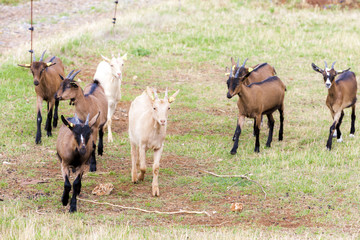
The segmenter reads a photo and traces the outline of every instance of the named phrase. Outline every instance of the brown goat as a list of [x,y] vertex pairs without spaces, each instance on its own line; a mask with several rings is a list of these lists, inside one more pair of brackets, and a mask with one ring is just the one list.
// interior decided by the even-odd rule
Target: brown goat
[[44,55],[46,51],[46,49],[39,60],[37,62],[34,55],[33,63],[24,65],[20,64],[17,65],[23,67],[30,68],[33,75],[35,90],[37,97],[37,103],[36,107],[37,115],[37,130],[35,142],[38,144],[41,142],[41,126],[42,118],[41,114],[42,102],[45,101],[47,102],[47,112],[48,110],[47,118],[45,126],[45,130],[47,131],[47,137],[52,135],[51,131],[52,129],[51,124],[53,107],[55,106],[54,114],[53,127],[57,127],[58,115],[58,109],[59,101],[54,98],[54,95],[59,87],[61,82],[60,74],[64,75],[64,67],[61,60],[57,57],[47,58],[44,62],[43,59]]
[[[260,127],[262,115],[266,114],[268,118],[269,134],[266,146],[271,147],[274,123],[274,119],[272,115],[274,111],[278,110],[280,114],[280,120],[279,141],[283,140],[283,127],[284,97],[286,88],[282,81],[277,76],[272,76],[261,82],[251,84],[247,86],[245,83],[246,78],[251,75],[251,71],[244,76],[239,77],[239,68],[234,77],[232,71],[230,71],[230,75],[227,82],[229,90],[226,97],[231,98],[238,93],[239,97],[238,104],[239,114],[238,124],[234,136],[234,144],[230,154],[236,154],[238,146],[238,142],[245,119],[245,117],[254,118],[255,122],[254,130],[256,138],[255,147],[255,152],[259,152],[260,145],[259,140]],[[255,69],[252,71],[256,71],[256,67]]]
[[[239,65],[239,58],[237,63],[235,65],[235,62],[233,58],[231,58],[232,66],[233,71],[232,74],[237,74],[237,76],[233,78],[233,82],[229,81],[228,82],[228,97],[236,95],[238,91],[237,87],[238,87],[239,83],[237,79],[246,75],[249,74],[247,78],[246,77],[243,84],[248,85],[252,83],[260,82],[268,78],[268,77],[275,76],[276,74],[275,68],[266,63],[258,64],[252,67],[247,68],[245,67],[246,61],[249,59],[245,59],[244,63],[240,66]],[[235,141],[236,137],[236,132],[238,128],[238,124],[237,123],[235,130],[235,132],[233,136],[233,141]],[[240,99],[239,99],[237,104],[239,105],[240,103]],[[255,129],[255,122],[254,120],[254,129]],[[255,130],[254,131],[253,134],[255,137]]]
[[[88,85],[82,90],[77,81],[72,80],[75,76],[80,70],[72,74],[71,72],[66,79],[62,78],[63,80],[55,96],[56,99],[63,100],[71,100],[71,102],[75,107],[76,114],[78,115],[80,120],[84,121],[86,118],[88,113],[90,113],[90,118],[93,118],[100,111],[99,121],[95,126],[99,132],[98,154],[103,155],[103,127],[107,120],[107,108],[108,104],[107,99],[105,95],[104,90],[98,81],[96,80],[92,83]],[[96,161],[94,157],[93,162],[90,162],[90,171],[96,171]],[[94,134],[95,143],[97,138],[97,130]]]
[[74,172],[76,177],[73,183],[73,193],[70,205],[70,212],[75,212],[77,209],[77,201],[76,197],[80,194],[81,188],[81,180],[85,170],[85,166],[89,164],[95,156],[95,149],[93,146],[95,141],[94,134],[96,131],[95,125],[97,124],[100,113],[98,113],[89,121],[89,113],[87,116],[85,123],[80,121],[75,113],[75,117],[66,119],[62,114],[61,118],[64,124],[60,128],[56,146],[57,150],[57,155],[61,163],[61,169],[64,182],[64,191],[61,200],[63,205],[66,206],[69,200],[69,193],[71,189],[71,185],[69,180],[70,174],[70,168]]
[[[337,137],[337,141],[342,143],[342,135],[340,130],[340,126],[344,115],[344,109],[352,106],[351,122],[350,137],[353,137],[355,132],[355,118],[356,120],[355,110],[357,98],[356,99],[357,89],[357,83],[355,74],[348,69],[341,71],[337,71],[334,69],[335,61],[332,65],[331,69],[327,68],[327,64],[325,61],[325,70],[321,69],[313,63],[312,64],[313,70],[322,74],[324,79],[325,85],[328,89],[328,96],[327,94],[326,104],[330,110],[333,119],[333,123],[330,128],[330,131],[326,146],[328,150],[331,150],[332,144],[332,138],[335,134]],[[340,76],[335,80],[335,77],[338,75]]]

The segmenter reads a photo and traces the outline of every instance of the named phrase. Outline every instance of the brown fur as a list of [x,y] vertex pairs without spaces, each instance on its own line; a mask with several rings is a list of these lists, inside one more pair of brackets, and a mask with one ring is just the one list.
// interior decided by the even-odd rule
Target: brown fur
[[[331,150],[332,142],[332,138],[336,129],[336,135],[339,142],[341,142],[342,138],[340,130],[340,126],[344,115],[344,108],[352,107],[352,118],[350,134],[353,136],[355,132],[355,112],[357,97],[356,99],[357,89],[357,83],[355,74],[348,69],[341,71],[336,71],[334,68],[335,61],[330,69],[325,68],[325,70],[321,69],[314,64],[312,64],[313,69],[318,72],[322,74],[325,83],[331,83],[326,100],[326,104],[330,111],[333,119],[333,123],[330,129],[328,140],[326,146],[328,150]],[[336,75],[338,77],[335,81]]]

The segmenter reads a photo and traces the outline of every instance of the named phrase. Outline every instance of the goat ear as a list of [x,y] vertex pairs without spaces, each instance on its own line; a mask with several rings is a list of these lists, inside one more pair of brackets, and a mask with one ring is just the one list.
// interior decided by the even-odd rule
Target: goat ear
[[323,73],[323,70],[321,69],[313,63],[311,65],[314,71],[316,71],[320,73]]
[[236,63],[233,57],[231,57],[232,66],[235,66],[236,64]]
[[121,57],[125,62],[127,59],[127,53],[126,53]]
[[18,66],[28,68],[32,67],[31,66],[31,64],[18,64]]
[[99,110],[98,114],[97,114],[90,120],[89,124],[90,128],[92,128],[98,120],[100,115],[100,111]]
[[147,94],[152,101],[156,100],[155,99],[153,95],[153,92],[149,86],[147,86],[146,89]]
[[71,131],[74,126],[74,124],[68,121],[66,120],[68,119],[64,119],[66,118],[62,115],[61,114],[61,118],[65,126],[67,126]]
[[101,56],[106,62],[110,63],[112,61],[106,57],[102,55]]
[[174,102],[176,97],[178,94],[180,90],[178,90],[168,99],[169,103],[170,103]]
[[52,66],[56,64],[56,62],[48,62],[47,64],[46,62],[47,67],[48,67]]
[[336,71],[336,74],[341,74],[346,72],[350,70],[352,68],[349,68],[345,70]]

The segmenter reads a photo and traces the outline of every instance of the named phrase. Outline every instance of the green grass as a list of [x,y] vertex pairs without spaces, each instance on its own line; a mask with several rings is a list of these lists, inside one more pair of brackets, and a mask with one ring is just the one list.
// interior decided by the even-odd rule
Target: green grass
[[[115,143],[105,145],[105,155],[98,158],[100,172],[88,174],[83,179],[83,193],[87,198],[146,209],[171,210],[183,208],[216,211],[215,219],[219,215],[219,228],[208,227],[212,219],[198,216],[167,216],[141,213],[81,202],[78,213],[69,216],[59,201],[63,187],[58,160],[55,155],[56,129],[52,138],[44,137],[42,144],[35,147],[35,96],[30,71],[16,66],[9,60],[0,67],[1,86],[0,91],[0,162],[7,161],[15,164],[0,167],[0,175],[12,177],[0,180],[0,198],[7,196],[1,206],[0,222],[2,239],[23,238],[26,231],[32,239],[89,238],[111,239],[116,238],[184,238],[189,235],[191,239],[280,238],[359,238],[359,219],[359,137],[349,138],[350,114],[346,109],[342,128],[344,143],[338,143],[334,140],[332,152],[328,152],[325,148],[331,117],[325,104],[326,92],[321,76],[311,69],[311,62],[323,67],[323,61],[337,61],[335,68],[340,69],[351,67],[357,74],[359,63],[356,50],[360,48],[359,10],[344,11],[294,8],[295,1],[287,6],[254,1],[183,1],[179,11],[177,1],[151,5],[146,8],[129,9],[117,23],[116,29],[101,27],[99,31],[87,31],[65,42],[55,43],[52,51],[62,59],[68,73],[72,68],[81,69],[80,78],[90,82],[102,54],[109,57],[113,53],[128,53],[128,60],[125,64],[122,92],[122,101],[131,101],[149,85],[164,90],[167,86],[171,92],[181,89],[169,115],[169,129],[160,166],[160,198],[151,197],[152,154],[148,154],[148,165],[145,181],[136,185],[132,184],[130,175],[131,163],[127,131],[114,133]],[[272,148],[264,148],[268,131],[265,118],[261,131],[260,154],[253,153],[255,140],[252,135],[252,120],[247,120],[241,135],[238,152],[234,157],[230,153],[237,115],[236,99],[226,99],[225,67],[230,66],[230,57],[249,58],[248,65],[267,62],[274,66],[279,76],[287,86],[285,101],[285,129],[283,142],[276,141],[279,125],[279,115],[275,114],[275,133]],[[267,194],[267,200],[257,184],[239,178],[219,178],[198,172],[202,169],[221,174],[247,174],[263,186]],[[98,198],[89,193],[100,181],[112,182],[115,186],[113,195]],[[47,185],[30,185],[21,190],[10,188],[16,183],[12,178],[23,179],[51,178]],[[237,215],[229,210],[230,203],[235,201],[244,202],[244,211]],[[60,106],[60,114],[70,115],[74,109],[63,102]],[[47,176],[49,170],[59,171]],[[360,126],[358,119],[355,126]]]

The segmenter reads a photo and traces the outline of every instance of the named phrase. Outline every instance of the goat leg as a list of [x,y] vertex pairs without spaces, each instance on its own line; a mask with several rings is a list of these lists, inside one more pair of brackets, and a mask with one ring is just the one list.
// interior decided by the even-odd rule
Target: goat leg
[[351,122],[350,137],[353,137],[355,132],[355,122],[356,118],[355,111],[355,103],[352,107]]
[[57,127],[58,117],[58,112],[59,100],[55,99],[55,105],[54,114],[53,123],[53,127],[55,128]]
[[283,130],[284,114],[284,110],[283,105],[280,110],[279,108],[280,118],[280,122],[279,137],[279,141],[282,141],[283,139]]
[[255,133],[256,137],[255,146],[254,152],[255,152],[259,153],[260,151],[259,150],[260,146],[259,137],[260,131],[261,117],[257,118],[259,117],[256,118]]
[[235,155],[237,151],[238,146],[239,138],[241,134],[241,130],[243,127],[245,119],[245,116],[240,116],[238,120],[238,125],[235,132],[235,137],[234,135],[235,139],[234,144],[232,150],[229,152],[233,155]]
[[81,188],[81,174],[79,174],[76,178],[74,182],[73,183],[73,193],[70,204],[70,209],[69,211],[70,213],[78,211],[77,210],[77,198],[76,200],[77,195],[79,195]]
[[103,127],[105,125],[103,125],[99,127],[99,134],[98,149],[98,155],[103,155],[103,134],[104,136]]
[[68,204],[69,198],[69,193],[71,189],[71,184],[70,184],[68,176],[66,174],[64,184],[64,189],[63,194],[61,199],[63,206],[66,206]]
[[52,128],[51,124],[52,120],[52,106],[48,112],[47,117],[47,118],[45,126],[45,130],[47,131],[47,135],[48,137],[52,136],[52,132],[51,134]]
[[272,139],[273,135],[274,122],[275,122],[273,117],[272,114],[269,114],[267,115],[268,119],[269,132],[268,139],[266,144],[267,145],[265,146],[270,148],[271,146]]
[[344,116],[344,112],[342,110],[340,118],[336,126],[337,138],[337,142],[341,142],[343,141],[342,136],[342,132],[341,134],[340,128],[342,121],[342,120]]
[[96,167],[96,155],[95,153],[96,149],[96,145],[93,141],[93,148],[90,158],[90,166],[89,171],[91,172],[95,172],[97,170]]

